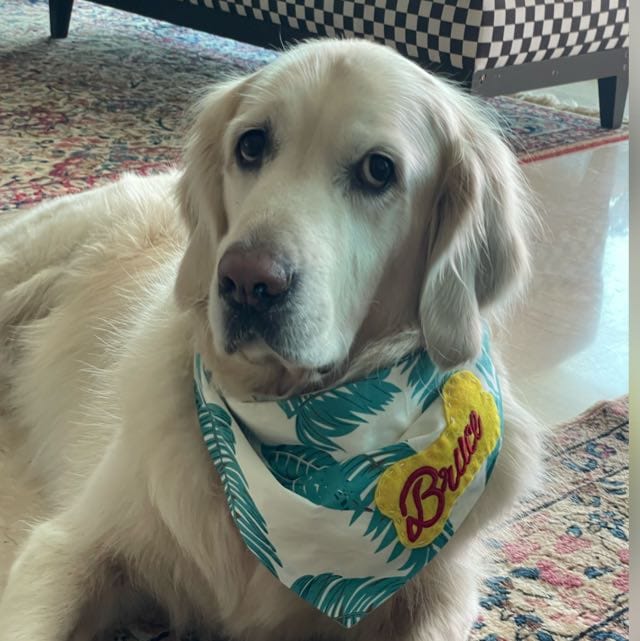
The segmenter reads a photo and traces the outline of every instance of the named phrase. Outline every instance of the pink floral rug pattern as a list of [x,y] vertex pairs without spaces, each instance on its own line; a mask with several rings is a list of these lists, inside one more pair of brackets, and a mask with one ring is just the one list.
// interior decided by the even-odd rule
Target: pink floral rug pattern
[[524,503],[507,528],[495,531],[488,543],[494,548],[497,574],[486,581],[481,602],[482,612],[471,637],[474,641],[628,641],[629,546],[628,517],[628,408],[626,399],[615,402],[602,403],[570,422],[556,428],[547,460],[549,478],[544,491]]

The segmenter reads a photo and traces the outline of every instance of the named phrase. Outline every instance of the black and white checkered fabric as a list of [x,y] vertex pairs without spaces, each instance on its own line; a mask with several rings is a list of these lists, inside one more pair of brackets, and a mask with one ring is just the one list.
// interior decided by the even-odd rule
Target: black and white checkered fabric
[[628,47],[629,31],[628,0],[366,0],[178,0],[277,24],[284,24],[302,32],[332,36],[356,36],[374,39],[392,46],[413,59],[473,71],[618,48]]

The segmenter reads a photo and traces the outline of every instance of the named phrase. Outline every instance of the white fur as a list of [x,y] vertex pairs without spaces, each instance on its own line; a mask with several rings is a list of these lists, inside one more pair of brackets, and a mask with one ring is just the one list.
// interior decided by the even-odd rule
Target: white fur
[[[511,299],[526,274],[529,198],[515,160],[472,100],[388,49],[359,41],[324,41],[297,47],[264,70],[211,91],[199,105],[185,154],[185,171],[147,178],[126,176],[113,185],[48,203],[0,222],[0,390],[6,418],[23,443],[13,456],[46,505],[14,563],[0,605],[0,641],[85,641],[113,622],[110,615],[133,616],[128,606],[145,606],[135,594],[149,595],[170,613],[173,626],[255,641],[301,641],[305,639],[452,641],[465,639],[476,609],[475,581],[482,552],[474,539],[480,529],[508,509],[538,473],[539,437],[532,419],[513,400],[504,377],[505,445],[485,494],[454,539],[407,587],[350,631],[331,622],[277,583],[243,546],[229,516],[219,482],[200,437],[193,397],[191,369],[194,349],[202,352],[229,395],[284,395],[359,374],[423,343],[442,367],[458,366],[478,354],[482,317]],[[259,341],[234,354],[224,354],[216,268],[223,251],[236,241],[249,245],[266,240],[290,257],[305,278],[291,323],[290,354],[285,358]],[[400,178],[399,185],[377,199],[353,193],[339,175],[371,148],[392,152]],[[268,122],[278,142],[276,155],[260,172],[241,172],[232,152],[239,132]]]

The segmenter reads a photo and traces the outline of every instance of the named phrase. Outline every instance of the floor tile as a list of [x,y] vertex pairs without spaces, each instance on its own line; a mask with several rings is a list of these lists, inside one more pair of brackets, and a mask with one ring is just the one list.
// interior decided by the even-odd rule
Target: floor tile
[[628,392],[628,241],[629,237],[628,142],[623,142],[525,165],[527,176],[540,201],[540,213],[545,229],[534,247],[534,271],[531,285],[521,305],[505,328],[504,336],[499,337],[512,379],[529,406],[544,420],[553,423],[570,418],[598,400],[615,397]]

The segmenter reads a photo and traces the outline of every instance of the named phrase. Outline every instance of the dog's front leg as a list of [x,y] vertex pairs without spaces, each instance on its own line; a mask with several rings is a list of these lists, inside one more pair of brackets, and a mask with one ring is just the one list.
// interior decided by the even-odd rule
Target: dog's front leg
[[88,546],[81,533],[71,531],[64,518],[43,523],[34,529],[26,545],[11,569],[7,586],[0,602],[0,641],[66,641],[72,633],[97,570],[94,560],[95,546]]
[[[119,448],[113,448],[105,457],[87,484],[85,490],[69,508],[58,516],[35,527],[11,569],[7,585],[0,599],[0,641],[69,641],[79,623],[84,606],[92,599],[99,598],[107,570],[115,556],[115,542],[123,540],[122,512],[131,513],[131,506],[125,503],[127,495],[124,486],[129,483],[129,476],[117,459]],[[91,635],[81,641],[90,641]]]

